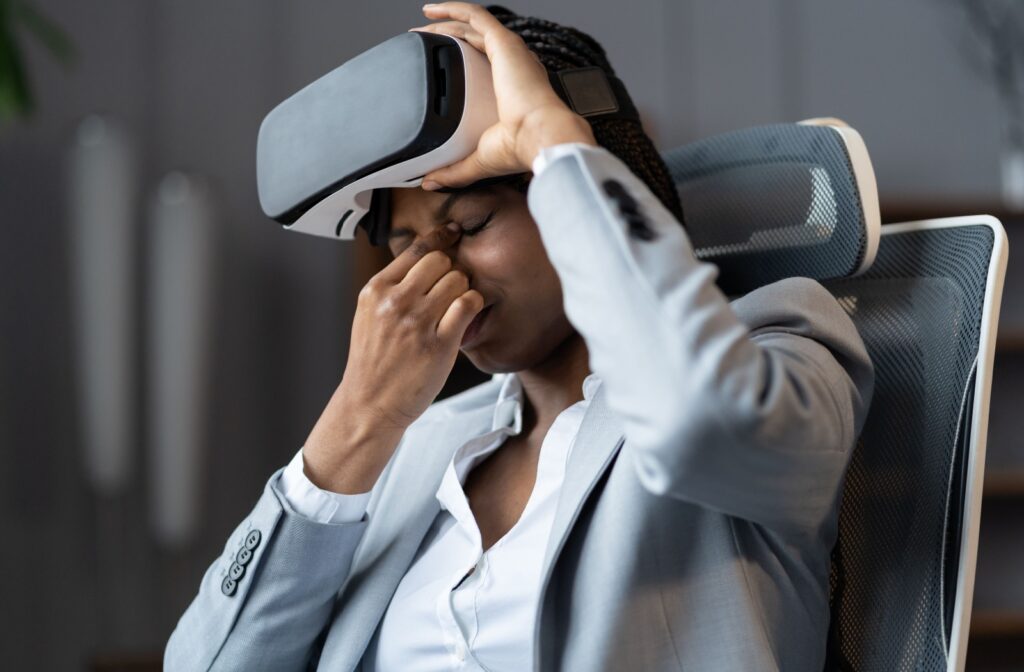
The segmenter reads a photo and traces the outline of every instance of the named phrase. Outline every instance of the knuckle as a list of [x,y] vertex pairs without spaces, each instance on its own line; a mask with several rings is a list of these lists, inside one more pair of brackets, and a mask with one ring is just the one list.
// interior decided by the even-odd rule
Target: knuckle
[[402,312],[400,303],[395,295],[387,295],[376,302],[375,313],[379,318],[390,319],[400,316]]
[[430,258],[432,263],[438,263],[449,269],[452,264],[451,258],[443,252],[436,249],[427,254],[425,258]]
[[362,287],[357,296],[357,301],[361,303],[371,302],[377,299],[381,292],[381,281],[376,277],[372,278]]
[[413,298],[419,292],[405,283],[401,283],[393,288],[389,293],[389,297],[394,303],[397,308],[403,308],[411,303]]
[[512,30],[506,29],[496,33],[497,39],[505,42],[509,46],[513,46],[517,47],[522,46],[526,46],[526,43],[522,36]]
[[414,257],[424,257],[433,249],[427,240],[418,240],[410,244],[409,249],[409,254]]

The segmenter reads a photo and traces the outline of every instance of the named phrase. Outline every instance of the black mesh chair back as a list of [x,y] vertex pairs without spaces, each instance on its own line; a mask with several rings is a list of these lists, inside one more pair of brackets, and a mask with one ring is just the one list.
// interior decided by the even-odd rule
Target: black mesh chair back
[[726,294],[737,295],[786,277],[803,276],[821,280],[853,318],[875,365],[876,379],[871,408],[845,477],[830,579],[831,616],[826,670],[846,672],[963,670],[973,592],[992,363],[1007,250],[1005,233],[999,221],[986,215],[879,226],[877,194],[869,159],[858,133],[841,127],[788,124],[753,128],[718,136],[664,153],[681,197],[686,228],[698,257],[719,266],[718,284]]
[[988,402],[996,326],[1007,252],[1003,227],[992,217],[978,216],[884,226],[874,265],[862,276],[824,282],[855,321],[875,366],[876,379],[871,408],[846,476],[840,511],[838,540],[833,552],[830,591],[832,611],[826,670],[866,672],[962,670],[972,599],[983,473]]
[[877,192],[871,164],[860,135],[853,128],[796,124],[780,124],[749,128],[715,136],[663,153],[682,201],[686,229],[698,258],[719,266],[718,286],[727,294],[737,295],[786,277],[803,276],[821,280],[857,274],[871,265],[877,247],[879,224]]

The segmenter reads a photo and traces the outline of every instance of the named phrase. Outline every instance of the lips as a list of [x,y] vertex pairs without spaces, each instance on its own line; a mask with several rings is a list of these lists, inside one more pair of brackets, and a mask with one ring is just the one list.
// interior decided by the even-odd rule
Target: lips
[[490,304],[481,310],[474,318],[468,326],[464,333],[461,344],[464,347],[473,343],[478,338],[494,304]]

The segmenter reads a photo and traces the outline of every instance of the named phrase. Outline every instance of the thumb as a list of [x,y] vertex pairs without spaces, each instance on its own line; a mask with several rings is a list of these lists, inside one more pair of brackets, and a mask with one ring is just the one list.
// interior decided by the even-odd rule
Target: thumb
[[437,329],[438,337],[443,341],[460,343],[465,330],[473,319],[482,309],[484,305],[484,297],[476,290],[471,289],[466,291],[451,304],[440,321]]
[[[522,172],[530,169],[520,167],[514,151],[514,142],[507,128],[500,123],[489,128],[482,134],[475,150],[463,159],[425,175],[423,179],[424,188],[430,190],[440,187],[461,188],[483,179]],[[431,187],[427,182],[432,182],[439,186]]]
[[479,151],[474,151],[472,154],[454,163],[431,172],[424,176],[422,183],[424,189],[431,190],[441,187],[459,188],[485,178],[492,176],[481,163]]

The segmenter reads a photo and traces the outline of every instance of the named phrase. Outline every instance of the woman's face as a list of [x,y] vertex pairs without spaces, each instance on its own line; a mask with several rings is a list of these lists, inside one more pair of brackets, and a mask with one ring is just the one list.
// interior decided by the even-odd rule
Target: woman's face
[[461,349],[477,368],[486,373],[521,371],[540,364],[575,331],[564,314],[561,285],[544,249],[536,224],[528,209],[525,195],[506,185],[493,185],[469,191],[449,193],[430,192],[419,188],[393,188],[390,249],[397,256],[419,235],[454,220],[464,231],[459,240],[445,251],[454,261],[453,267],[462,270],[469,278],[469,287],[482,293],[485,307],[493,304],[483,323],[479,336]]

